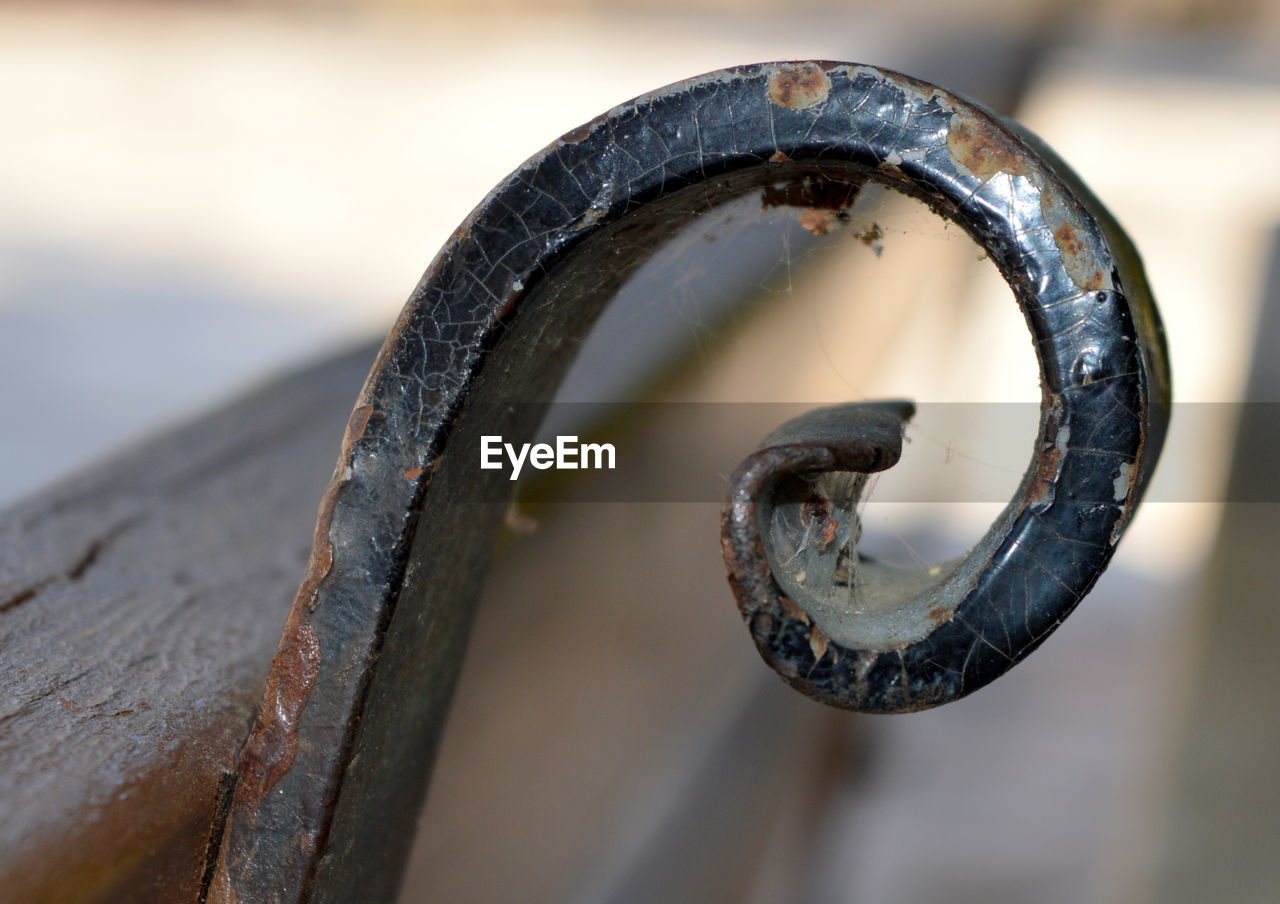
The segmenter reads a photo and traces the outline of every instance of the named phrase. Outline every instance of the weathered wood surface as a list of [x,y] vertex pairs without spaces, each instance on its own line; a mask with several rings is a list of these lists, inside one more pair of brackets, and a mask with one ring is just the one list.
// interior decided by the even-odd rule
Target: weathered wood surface
[[0,514],[0,846],[0,901],[194,900],[199,887],[205,844],[223,780],[243,739],[311,545],[316,507],[332,469],[343,427],[375,351],[370,345],[304,370],[173,433],[156,438]]
[[[0,684],[0,902],[191,902],[200,895],[210,831],[310,548],[316,511],[355,392],[375,351],[368,346],[289,377],[188,426],[147,442],[0,515]],[[803,838],[823,811],[817,799],[834,777],[824,766],[833,714],[790,693],[758,668],[731,609],[715,553],[715,505],[653,507],[570,506],[548,511],[536,534],[503,544],[485,591],[458,706],[401,900],[632,900],[646,895],[733,901],[769,882],[790,887],[806,867]],[[556,577],[557,565],[577,554],[603,566]],[[675,575],[701,603],[655,592]]]

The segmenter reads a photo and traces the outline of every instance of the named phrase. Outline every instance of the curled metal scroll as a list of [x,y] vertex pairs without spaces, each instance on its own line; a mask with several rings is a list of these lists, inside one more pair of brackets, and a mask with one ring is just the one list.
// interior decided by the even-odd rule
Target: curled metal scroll
[[[901,90],[894,105],[863,105],[865,136],[878,161],[875,177],[920,198],[965,228],[999,265],[1029,324],[1041,372],[1043,397],[1037,447],[1016,495],[986,534],[964,557],[926,573],[895,568],[857,556],[858,500],[867,474],[895,464],[908,411],[853,405],[813,412],[779,429],[734,474],[723,518],[723,544],[731,584],[762,657],[792,686],[827,704],[871,713],[921,710],[959,698],[991,682],[1029,654],[1067,617],[1104,570],[1143,493],[1162,445],[1168,419],[1169,374],[1162,328],[1135,250],[1113,219],[1062,162],[1029,133],[941,90],[886,75]],[[820,102],[847,105],[864,97],[843,95],[850,83],[810,69]]]
[[[1063,165],[1031,138],[950,92],[889,71],[841,63],[760,64],[703,75],[638,98],[569,133],[521,166],[470,215],[432,263],[392,331],[358,399],[318,521],[312,554],[211,843],[207,885],[210,902],[390,900],[410,841],[501,507],[482,503],[506,478],[469,460],[479,434],[501,434],[517,444],[533,438],[536,406],[492,403],[549,400],[594,318],[631,273],[695,215],[729,199],[766,188],[822,207],[874,180],[918,198],[962,226],[986,249],[1012,287],[1035,336],[1045,390],[1040,442],[1018,496],[975,550],[932,590],[887,598],[879,621],[842,624],[779,585],[797,577],[770,565],[770,534],[758,525],[777,516],[781,540],[810,528],[851,537],[855,526],[838,519],[864,473],[891,464],[908,409],[902,404],[846,410],[808,420],[749,460],[735,480],[726,523],[726,556],[750,629],[766,658],[791,684],[836,705],[886,711],[932,705],[974,690],[1024,656],[1067,614],[1101,571],[1141,495],[1163,438],[1169,384],[1159,323],[1135,254],[1123,235]],[[814,486],[833,507],[835,528],[808,499]],[[832,558],[827,577],[835,581],[842,563]]]

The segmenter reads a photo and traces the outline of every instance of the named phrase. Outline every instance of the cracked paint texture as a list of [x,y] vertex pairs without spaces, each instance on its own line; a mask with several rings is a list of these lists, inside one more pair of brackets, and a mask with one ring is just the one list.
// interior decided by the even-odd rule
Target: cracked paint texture
[[[951,572],[927,637],[893,650],[859,650],[829,637],[775,587],[767,560],[741,555],[735,579],[743,612],[762,655],[790,684],[827,703],[872,711],[903,711],[936,705],[979,688],[1026,656],[1070,613],[1104,568],[1155,460],[1164,427],[1152,419],[1152,387],[1167,386],[1160,326],[1135,254],[1115,254],[1112,226],[1060,163],[990,113],[942,89],[884,70],[842,63],[759,64],[700,76],[639,97],[566,134],[501,182],[462,224],[429,267],[388,338],[358,402],[363,412],[339,459],[322,537],[327,569],[299,595],[291,625],[307,624],[324,656],[304,704],[289,711],[291,755],[255,754],[287,765],[263,797],[247,786],[234,793],[211,900],[328,901],[389,881],[360,858],[395,858],[366,840],[417,816],[417,792],[391,795],[387,788],[420,788],[460,657],[472,585],[461,579],[489,523],[472,525],[449,488],[455,474],[449,450],[476,401],[548,399],[599,308],[637,266],[695,212],[665,204],[684,189],[703,192],[710,203],[794,179],[877,180],[917,197],[965,228],[988,252],[1010,284],[1035,338],[1045,396],[1039,442],[1020,492],[979,547],[979,561]],[[485,424],[520,442],[537,424]],[[427,649],[440,653],[429,667],[419,662]],[[749,500],[730,500],[733,512],[749,509]],[[1123,467],[1127,496],[1116,498]],[[395,707],[400,724],[382,715]]]

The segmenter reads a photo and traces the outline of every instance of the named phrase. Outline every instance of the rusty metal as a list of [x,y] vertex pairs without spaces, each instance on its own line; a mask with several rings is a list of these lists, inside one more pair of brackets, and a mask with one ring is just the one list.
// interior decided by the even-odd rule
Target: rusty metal
[[[474,502],[500,492],[504,474],[480,470],[467,454],[482,433],[527,443],[538,425],[537,405],[493,403],[548,401],[596,315],[636,268],[692,218],[726,200],[767,189],[783,200],[809,197],[821,211],[841,206],[868,180],[917,196],[970,231],[1003,270],[1031,323],[1044,370],[1045,399],[1041,449],[982,566],[1001,588],[1025,580],[1050,603],[1022,595],[1028,631],[1037,643],[1090,585],[1137,502],[1162,440],[1167,382],[1159,325],[1135,256],[1116,229],[1058,162],[1024,136],[956,95],[892,72],[847,63],[761,64],[711,73],[640,97],[575,130],[520,166],[460,227],[427,270],[383,348],[359,398],[319,520],[309,570],[295,601],[211,854],[207,897],[216,902],[374,901],[393,898],[460,662],[491,537],[503,506]],[[993,644],[1008,602],[978,608],[961,601],[943,621],[947,655],[963,663],[958,691],[937,682],[905,698],[883,672],[897,651],[870,663],[875,690],[856,696],[834,681],[865,660],[825,633],[794,629],[809,618],[778,592],[764,558],[744,559],[750,519],[763,500],[749,494],[731,507],[729,555],[757,643],[789,681],[832,702],[898,710],[966,692],[1025,649]],[[874,408],[844,451],[801,461],[801,477],[815,466],[868,470],[888,463],[895,440]],[[889,417],[899,430],[904,408]]]
[[964,557],[929,570],[896,569],[858,555],[858,505],[865,474],[896,463],[900,436],[885,440],[874,422],[816,413],[791,425],[790,433],[806,433],[802,446],[775,435],[734,474],[723,518],[724,553],[731,584],[761,655],[790,685],[827,704],[871,713],[921,710],[959,698],[994,680],[1032,652],[1071,612],[1104,570],[1140,499],[1163,442],[1169,410],[1169,375],[1162,329],[1136,253],[1119,227],[1067,167],[1030,134],[947,92],[890,74],[859,76],[846,70],[834,83],[874,109],[873,120],[890,125],[867,135],[879,179],[922,199],[966,229],[998,264],[1026,316],[1040,364],[1043,396],[1038,444],[1019,491],[984,536]]

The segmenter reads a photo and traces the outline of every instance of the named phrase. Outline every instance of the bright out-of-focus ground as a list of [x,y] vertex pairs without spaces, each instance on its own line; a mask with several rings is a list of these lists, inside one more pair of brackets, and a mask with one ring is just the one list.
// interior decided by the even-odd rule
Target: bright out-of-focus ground
[[[1280,3],[1207,1],[882,3],[407,3],[327,2],[0,4],[0,502],[15,498],[296,363],[385,330],[438,246],[498,180],[550,140],[627,98],[708,69],[769,59],[839,58],[898,68],[967,94],[1028,124],[1073,165],[1136,239],[1167,322],[1178,402],[1224,403],[1244,398],[1263,300],[1274,299],[1280,206]],[[1154,502],[1143,508],[1107,579],[1054,640],[996,687],[941,712],[876,723],[872,764],[824,818],[807,881],[814,900],[855,902],[1169,900],[1170,853],[1197,811],[1182,804],[1200,774],[1181,765],[1206,636],[1195,618],[1223,509],[1214,502]],[[910,395],[921,401],[1037,401],[1030,345],[1007,292],[962,241],[938,251],[902,212],[881,259],[818,267],[745,328],[732,351],[704,355],[673,397],[706,401],[835,401],[858,395]],[[1153,498],[1220,500],[1232,458],[1233,410],[1207,405],[1175,423]],[[885,531],[974,538],[991,505],[885,511]],[[424,840],[405,897],[484,845],[481,839]],[[788,334],[840,340],[783,373],[761,371],[757,357]],[[957,449],[982,457],[982,430],[917,438],[912,447],[925,465],[939,465]],[[1278,718],[1268,699],[1245,698],[1263,721]],[[653,305],[657,316],[675,308],[675,295]]]

